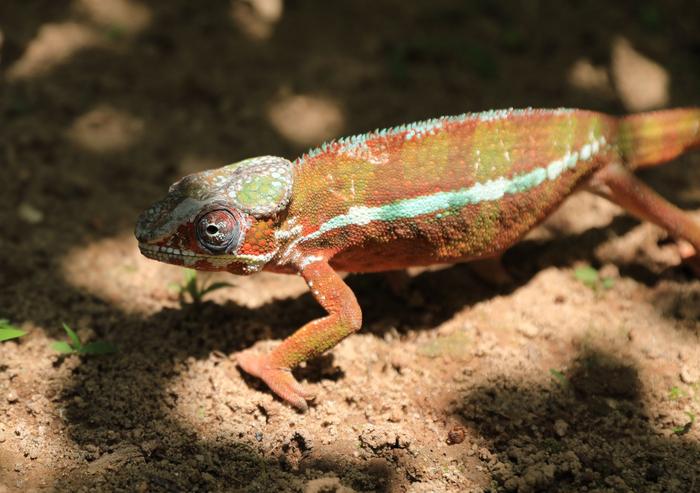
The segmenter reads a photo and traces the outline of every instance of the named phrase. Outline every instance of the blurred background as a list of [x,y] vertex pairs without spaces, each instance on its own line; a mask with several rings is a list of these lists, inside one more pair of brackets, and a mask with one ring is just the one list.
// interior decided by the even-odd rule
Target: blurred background
[[[3,0],[0,4],[0,314],[33,333],[17,348],[0,353],[0,383],[11,380],[2,364],[33,371],[12,374],[19,397],[36,395],[35,416],[53,415],[52,395],[67,399],[68,432],[59,427],[56,436],[70,436],[72,442],[48,441],[37,447],[46,454],[70,449],[95,459],[119,442],[146,440],[128,434],[141,428],[149,436],[153,422],[168,423],[165,431],[153,428],[159,437],[176,436],[183,455],[195,449],[227,461],[229,449],[198,442],[156,403],[171,398],[165,389],[182,361],[193,355],[205,362],[216,349],[226,353],[252,345],[257,339],[279,338],[319,311],[311,300],[269,307],[273,297],[298,296],[306,290],[295,280],[236,281],[238,289],[221,297],[249,307],[269,306],[263,312],[208,307],[208,315],[163,310],[178,303],[165,287],[168,280],[180,281],[181,271],[141,259],[131,233],[136,216],[182,175],[267,153],[292,158],[328,139],[437,116],[509,107],[579,107],[619,114],[665,107],[700,104],[700,10],[697,0],[548,0],[458,1],[356,0],[350,1],[258,0]],[[125,346],[138,337],[137,347],[108,363],[53,365],[44,338],[62,338],[60,322],[70,322],[84,337],[103,336]],[[700,204],[698,157],[644,173],[659,191],[688,208]],[[0,463],[37,467],[31,447],[4,458],[0,444]],[[245,386],[237,374],[230,380],[239,394],[269,397],[261,387]],[[585,202],[606,225],[616,213],[595,202]],[[262,421],[271,419],[259,405],[234,404]],[[23,414],[5,403],[9,434]],[[45,474],[74,463],[46,461]],[[369,283],[363,303],[370,306],[374,287]],[[236,315],[236,330],[220,331]],[[37,475],[24,484],[39,484],[44,476]],[[186,331],[204,331],[192,341]],[[579,230],[587,227],[570,211]],[[139,387],[128,386],[136,374]],[[173,490],[161,479],[162,490]],[[169,451],[160,456],[175,461]]]

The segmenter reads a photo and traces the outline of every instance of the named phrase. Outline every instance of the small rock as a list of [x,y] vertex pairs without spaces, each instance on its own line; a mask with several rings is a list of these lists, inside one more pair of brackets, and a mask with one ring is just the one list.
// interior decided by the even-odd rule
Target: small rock
[[466,431],[464,427],[459,425],[455,425],[448,433],[447,442],[450,445],[462,443],[465,439]]
[[478,458],[485,462],[491,462],[493,459],[493,455],[489,450],[484,447],[480,447],[478,451]]
[[517,326],[517,331],[523,335],[528,338],[534,338],[538,336],[541,331],[541,328],[537,326],[533,323],[528,321],[523,321]]
[[700,371],[696,368],[692,368],[686,364],[681,367],[680,375],[679,375],[682,382],[688,384],[693,384],[700,381]]
[[569,426],[568,423],[563,420],[559,419],[557,419],[554,424],[554,429],[556,433],[559,437],[564,437],[568,431]]
[[42,222],[44,217],[43,212],[28,203],[23,203],[18,206],[17,212],[18,216],[24,221],[30,224],[37,224]]
[[161,446],[160,440],[155,439],[147,440],[141,443],[140,446],[141,450],[147,455],[150,455]]
[[15,403],[19,400],[17,395],[14,391],[10,391],[6,396],[7,402],[11,404],[14,403]]

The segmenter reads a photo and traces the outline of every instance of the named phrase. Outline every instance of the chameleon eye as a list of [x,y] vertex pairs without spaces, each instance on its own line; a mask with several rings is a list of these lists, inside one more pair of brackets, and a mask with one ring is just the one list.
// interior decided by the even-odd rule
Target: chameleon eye
[[240,226],[235,216],[226,210],[221,209],[208,212],[200,218],[197,223],[197,235],[200,242],[211,251],[216,253],[220,253],[237,244],[240,234]]

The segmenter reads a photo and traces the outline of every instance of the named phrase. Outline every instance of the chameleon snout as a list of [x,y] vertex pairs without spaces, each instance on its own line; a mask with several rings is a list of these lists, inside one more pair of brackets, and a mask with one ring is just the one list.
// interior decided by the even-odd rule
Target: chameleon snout
[[156,239],[153,227],[155,222],[153,217],[149,214],[150,208],[149,210],[142,212],[139,216],[137,220],[134,232],[135,236],[139,243],[149,243]]

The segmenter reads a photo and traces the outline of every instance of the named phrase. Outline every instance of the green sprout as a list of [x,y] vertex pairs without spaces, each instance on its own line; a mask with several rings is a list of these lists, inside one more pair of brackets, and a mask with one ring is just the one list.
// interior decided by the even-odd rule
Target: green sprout
[[668,397],[672,400],[677,400],[683,397],[684,393],[682,389],[677,386],[673,386],[669,391]]
[[17,338],[24,336],[26,332],[19,329],[15,326],[11,324],[7,319],[0,319],[0,342]]
[[679,436],[687,434],[690,430],[695,421],[695,415],[691,412],[686,411],[685,414],[689,417],[689,421],[684,424],[683,426],[675,427],[672,430],[673,433]]
[[189,269],[185,269],[184,278],[182,284],[172,283],[169,286],[178,293],[181,304],[185,303],[185,295],[189,295],[194,305],[201,304],[204,296],[219,289],[234,286],[230,283],[226,282],[214,282],[210,284],[205,280],[198,282],[197,274],[195,270]]
[[559,385],[564,388],[568,388],[569,386],[569,382],[568,378],[564,375],[564,373],[556,369],[553,368],[549,370],[549,371],[554,380],[556,380]]
[[76,332],[65,323],[62,323],[63,327],[71,342],[59,341],[54,341],[52,345],[53,349],[62,354],[110,354],[116,352],[116,348],[108,342],[104,341],[95,341],[83,344]]
[[611,289],[614,285],[614,279],[609,277],[601,277],[596,269],[590,266],[583,266],[575,269],[574,272],[574,276],[577,280],[595,291],[599,290],[601,288],[605,290]]

